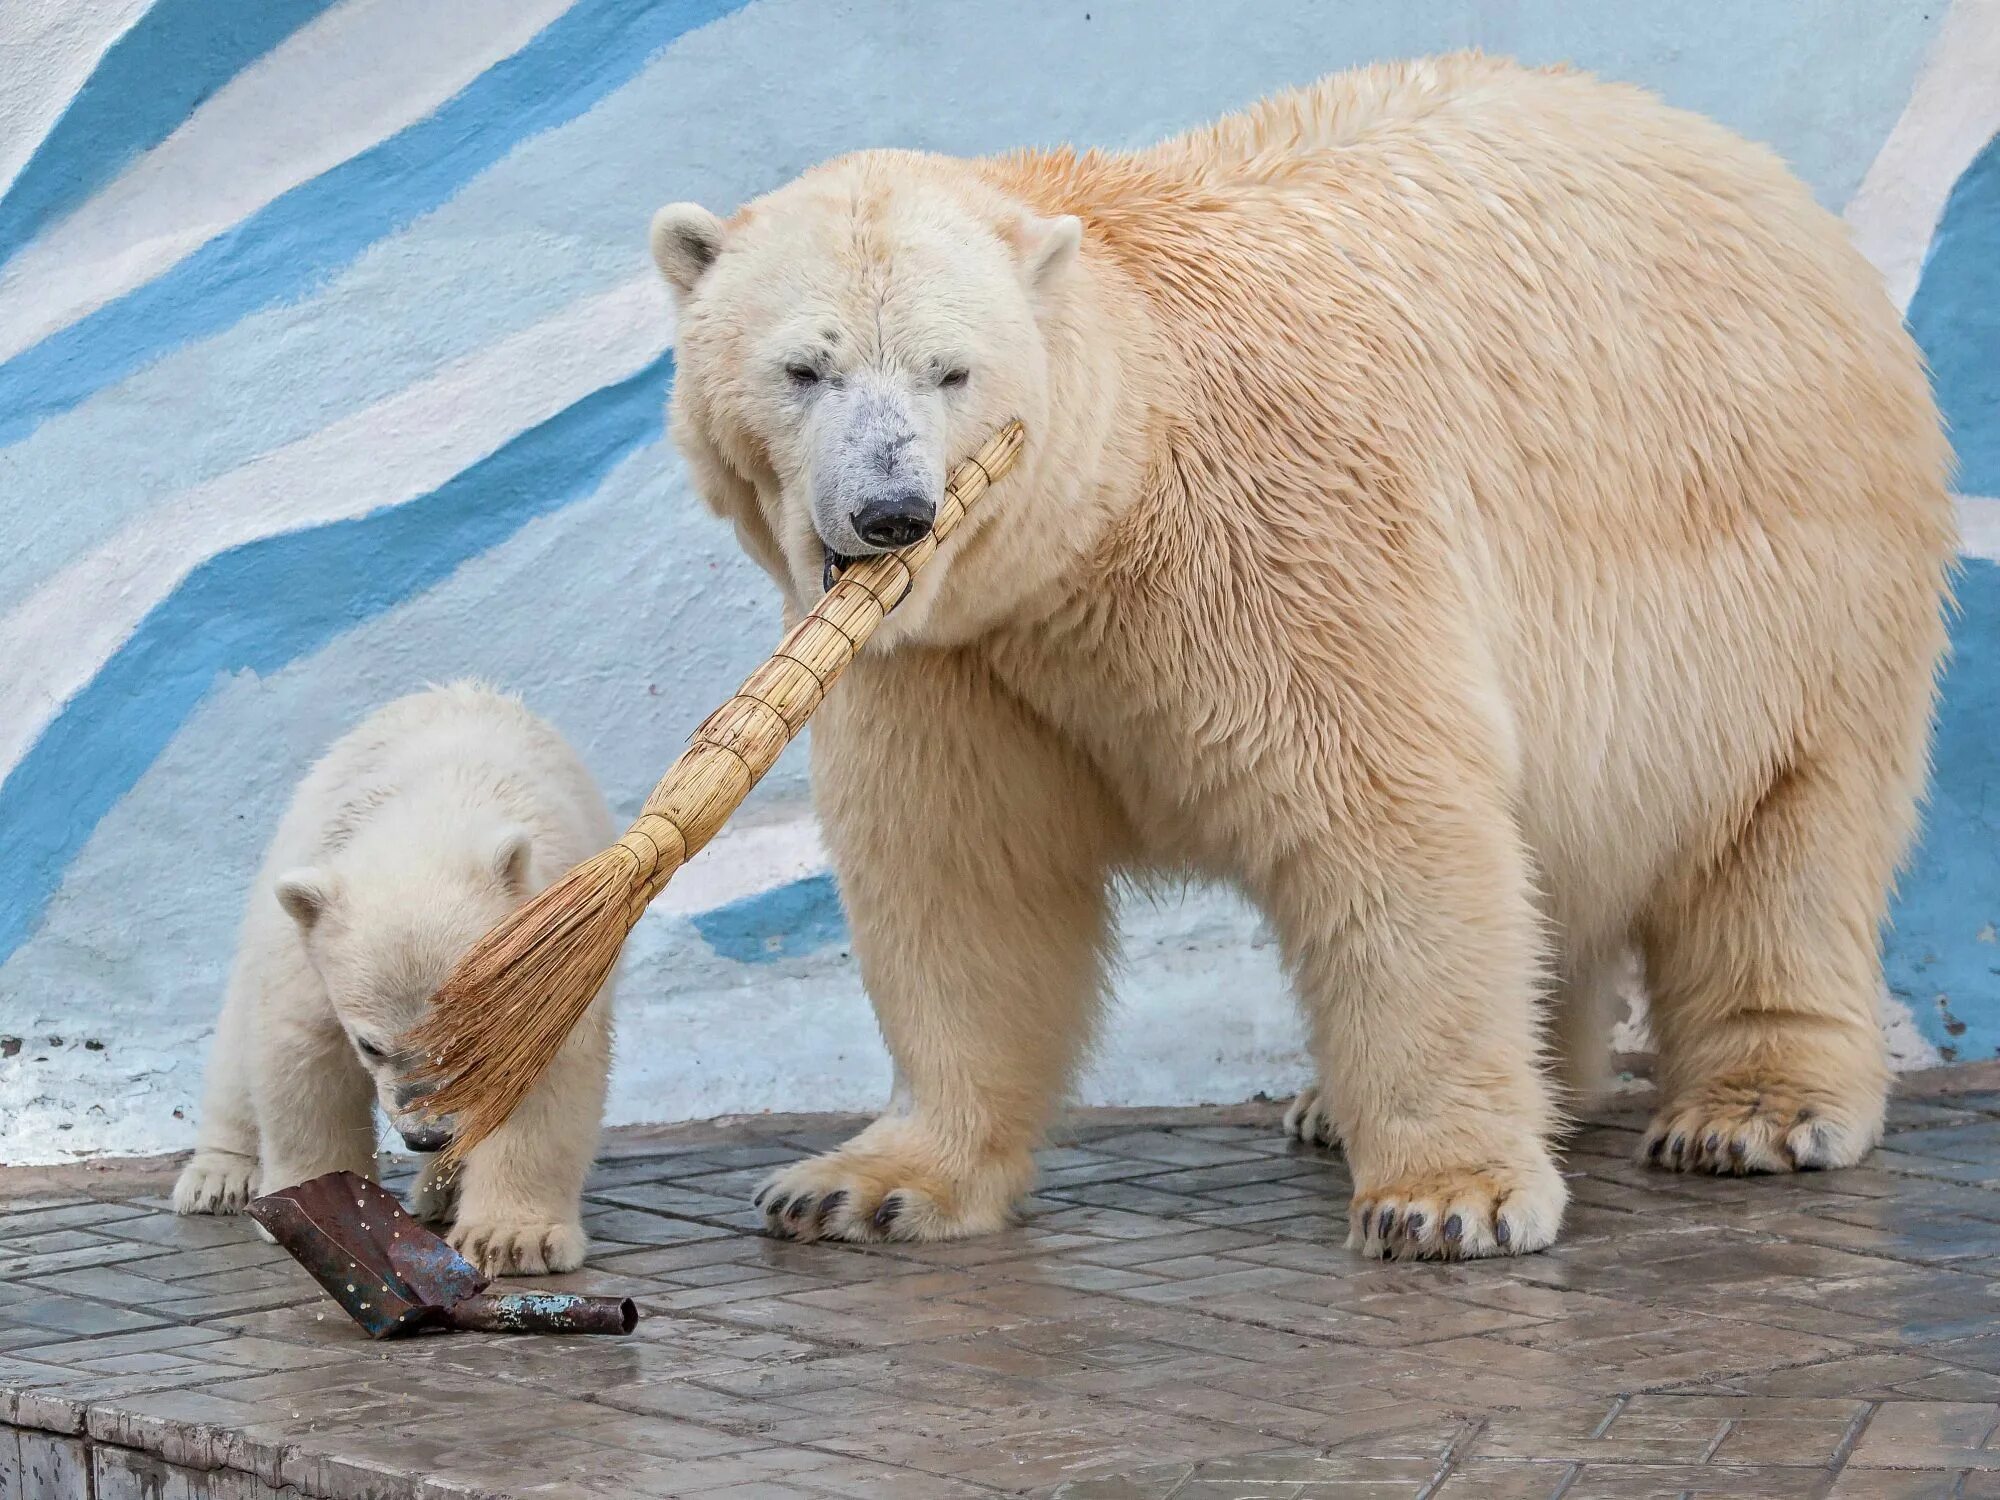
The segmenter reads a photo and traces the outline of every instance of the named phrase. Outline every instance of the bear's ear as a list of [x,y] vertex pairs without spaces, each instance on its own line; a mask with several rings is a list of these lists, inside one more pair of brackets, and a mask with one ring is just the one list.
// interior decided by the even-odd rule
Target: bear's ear
[[488,868],[509,894],[518,899],[528,894],[533,851],[529,830],[517,825],[511,825],[499,831],[490,846]]
[[288,872],[277,879],[275,889],[277,899],[303,932],[311,931],[333,900],[333,884],[329,877],[317,869],[305,868]]
[[1074,215],[1047,217],[1024,215],[1016,230],[1014,241],[1019,250],[1024,278],[1032,290],[1041,291],[1050,286],[1075,259],[1082,243],[1082,222]]
[[688,295],[721,251],[726,231],[722,219],[696,203],[682,202],[665,206],[655,214],[650,227],[650,250],[662,274],[679,295]]

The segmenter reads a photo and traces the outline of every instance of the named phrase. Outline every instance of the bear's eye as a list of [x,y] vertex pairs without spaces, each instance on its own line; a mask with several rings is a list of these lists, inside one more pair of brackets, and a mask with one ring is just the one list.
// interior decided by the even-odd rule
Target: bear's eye
[[939,379],[939,386],[949,389],[959,388],[965,386],[969,380],[969,371],[963,367],[953,367],[945,372]]
[[810,365],[800,362],[794,362],[787,365],[785,373],[792,384],[800,388],[810,387],[817,384],[821,378],[818,371]]

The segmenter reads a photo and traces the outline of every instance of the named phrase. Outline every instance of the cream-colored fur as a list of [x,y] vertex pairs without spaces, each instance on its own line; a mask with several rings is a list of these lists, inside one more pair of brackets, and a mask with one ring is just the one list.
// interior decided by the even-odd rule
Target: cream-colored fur
[[[1561,1094],[1543,1060],[1551,990],[1591,995],[1628,940],[1646,955],[1664,1095],[1647,1153],[1678,1170],[1743,1171],[1851,1164],[1879,1137],[1887,1073],[1876,1017],[1879,922],[1921,787],[1953,532],[1945,445],[1915,349],[1845,232],[1768,153],[1632,88],[1465,55],[1341,74],[1137,154],[1034,152],[985,162],[868,152],[821,167],[723,221],[685,204],[661,211],[654,249],[681,303],[673,427],[704,493],[801,608],[818,591],[824,468],[854,434],[817,402],[851,386],[900,408],[904,444],[960,459],[1003,417],[1026,419],[1028,453],[919,581],[814,723],[814,779],[862,967],[909,1101],[837,1152],[779,1172],[759,1198],[775,1226],[803,1234],[945,1236],[995,1228],[1032,1178],[1031,1152],[1089,1040],[1111,939],[1106,883],[1119,872],[1191,871],[1237,883],[1269,914],[1297,984],[1326,1093],[1313,1132],[1343,1139],[1355,1181],[1352,1243],[1373,1254],[1470,1255],[1540,1248],[1558,1232],[1566,1194],[1550,1153]],[[948,398],[927,394],[946,364],[970,371]]]
[[[516,699],[465,683],[398,698],[339,740],[301,782],[252,889],[206,1081],[196,1152],[174,1190],[179,1213],[235,1212],[250,1196],[341,1169],[375,1175],[374,1104],[421,1145],[421,1105],[397,1046],[455,961],[512,907],[616,836],[599,790],[569,747]],[[609,1060],[611,996],[607,984],[536,1089],[504,1127],[472,1151],[455,1181],[426,1163],[411,1201],[420,1216],[451,1221],[450,1242],[490,1274],[573,1270],[584,1260],[580,1192],[598,1141]]]

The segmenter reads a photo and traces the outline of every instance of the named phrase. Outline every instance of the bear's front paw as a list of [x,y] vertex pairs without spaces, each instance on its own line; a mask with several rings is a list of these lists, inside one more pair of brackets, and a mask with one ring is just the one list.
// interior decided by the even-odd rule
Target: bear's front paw
[[1463,1259],[1534,1252],[1547,1247],[1557,1236],[1567,1199],[1567,1188],[1545,1152],[1525,1165],[1484,1163],[1359,1186],[1351,1202],[1347,1246],[1373,1259]]
[[1342,1145],[1338,1127],[1332,1116],[1330,1100],[1316,1084],[1302,1090],[1287,1109],[1281,1127],[1284,1134],[1306,1145],[1337,1149]]
[[237,1214],[257,1192],[258,1172],[255,1159],[229,1152],[199,1151],[179,1176],[173,1192],[173,1209],[178,1214]]
[[1858,1111],[1830,1090],[1806,1089],[1780,1079],[1744,1075],[1718,1079],[1687,1090],[1654,1116],[1641,1147],[1642,1159],[1668,1170],[1721,1174],[1777,1173],[1853,1166],[1873,1147],[1880,1135],[1879,1108]]
[[445,1237],[453,1248],[486,1276],[553,1274],[574,1271],[583,1265],[588,1241],[579,1223],[461,1218]]
[[764,1181],[753,1201],[762,1211],[767,1232],[787,1239],[814,1239],[935,1241],[998,1231],[1011,1221],[1013,1204],[1026,1190],[1034,1175],[1032,1156],[1025,1149],[1011,1157],[991,1159],[969,1171],[949,1173],[930,1164],[949,1155],[925,1148],[920,1135],[872,1129],[839,1150],[776,1170]]

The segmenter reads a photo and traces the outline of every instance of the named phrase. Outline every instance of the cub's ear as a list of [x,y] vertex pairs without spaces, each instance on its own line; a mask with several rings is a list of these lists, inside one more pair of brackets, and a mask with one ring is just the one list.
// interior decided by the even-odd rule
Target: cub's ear
[[721,251],[726,237],[726,226],[715,214],[693,202],[669,203],[655,214],[649,230],[652,256],[666,280],[680,296],[688,295]]
[[1031,290],[1040,291],[1051,285],[1075,259],[1082,243],[1082,222],[1074,215],[1047,217],[1024,215],[1015,230],[1013,240],[1020,256],[1023,276]]
[[275,885],[275,893],[278,901],[303,932],[310,932],[334,900],[334,882],[322,871],[310,867],[291,871],[279,877]]
[[531,837],[527,829],[511,824],[497,833],[489,849],[489,870],[509,894],[518,899],[526,896],[529,889],[533,853]]

